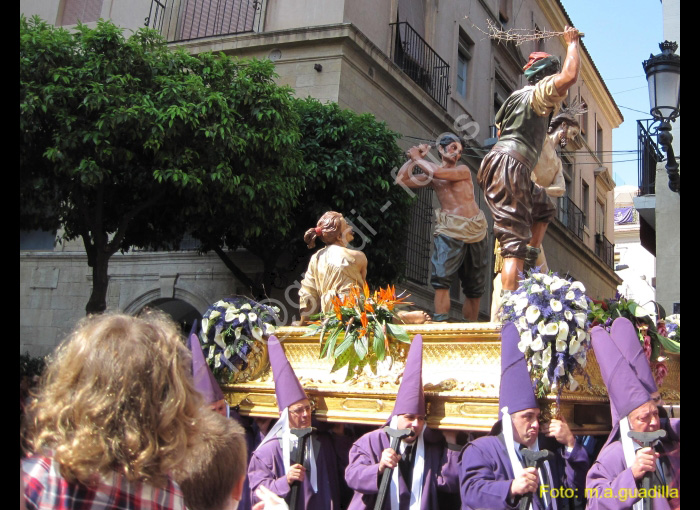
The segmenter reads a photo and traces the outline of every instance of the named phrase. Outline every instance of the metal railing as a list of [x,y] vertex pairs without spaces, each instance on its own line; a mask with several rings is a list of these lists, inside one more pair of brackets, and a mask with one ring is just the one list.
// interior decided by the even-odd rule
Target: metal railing
[[614,244],[609,241],[603,233],[596,234],[595,252],[598,257],[609,267],[614,269]]
[[410,218],[406,230],[406,244],[405,248],[406,258],[405,275],[408,280],[423,285],[428,283],[429,266],[430,262],[431,233],[433,208],[432,203],[432,189],[427,188],[413,190],[417,193],[417,201],[411,206]]
[[581,240],[583,240],[583,235],[585,216],[582,210],[576,206],[572,200],[567,195],[559,198],[557,217],[569,230]]
[[204,37],[236,34],[260,31],[263,0],[152,0],[149,15],[146,19],[146,26],[157,30],[168,42],[185,41]]
[[653,119],[637,120],[638,144],[638,173],[639,195],[644,195],[655,194],[655,186],[656,164],[664,159],[664,158],[653,138],[650,129]]
[[449,64],[439,56],[407,22],[391,23],[394,42],[391,49],[391,57],[394,63],[439,104],[443,109],[447,109],[447,98],[450,92],[449,77]]

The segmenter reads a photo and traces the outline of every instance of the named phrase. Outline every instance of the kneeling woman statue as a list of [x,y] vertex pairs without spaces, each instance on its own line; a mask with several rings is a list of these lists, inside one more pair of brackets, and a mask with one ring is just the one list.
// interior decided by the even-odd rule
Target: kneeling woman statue
[[[347,295],[353,286],[363,287],[367,274],[367,257],[360,251],[346,247],[354,238],[352,229],[340,213],[328,210],[317,222],[317,226],[306,231],[304,239],[309,249],[315,248],[316,239],[323,241],[326,247],[316,252],[311,258],[299,291],[301,320],[297,324],[302,325],[314,314],[331,310],[333,297]],[[417,324],[426,322],[431,319],[424,311],[399,312],[398,315],[403,322]]]

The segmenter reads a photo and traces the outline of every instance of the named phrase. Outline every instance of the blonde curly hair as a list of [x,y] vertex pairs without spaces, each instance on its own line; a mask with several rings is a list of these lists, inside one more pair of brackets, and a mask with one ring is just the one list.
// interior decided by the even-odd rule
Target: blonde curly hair
[[84,318],[58,349],[53,360],[48,366],[37,395],[28,410],[27,431],[28,442],[33,451],[53,457],[61,465],[61,474],[65,479],[86,484],[94,482],[96,474],[115,471],[131,481],[139,481],[162,487],[169,473],[181,463],[198,439],[201,423],[202,399],[192,384],[190,354],[181,339],[178,327],[163,314],[149,311],[139,317],[116,314],[109,314]]

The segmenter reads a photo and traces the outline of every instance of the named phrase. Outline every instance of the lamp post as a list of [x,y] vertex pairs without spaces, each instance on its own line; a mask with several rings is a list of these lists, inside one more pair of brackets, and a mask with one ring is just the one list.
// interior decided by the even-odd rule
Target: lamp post
[[679,166],[675,158],[672,144],[671,123],[680,115],[680,56],[675,54],[678,46],[675,42],[666,41],[658,45],[663,53],[656,55],[650,55],[650,58],[642,63],[647,77],[651,109],[650,113],[659,124],[656,130],[658,142],[667,155],[666,171],[669,177],[669,187],[672,191],[680,193],[680,179]]

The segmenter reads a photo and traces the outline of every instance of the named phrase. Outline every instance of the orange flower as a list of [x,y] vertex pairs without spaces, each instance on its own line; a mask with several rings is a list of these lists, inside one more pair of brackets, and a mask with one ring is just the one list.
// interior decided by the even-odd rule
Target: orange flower
[[370,313],[374,313],[374,309],[370,300],[369,299],[365,301],[364,306],[365,311]]
[[370,293],[368,285],[366,281],[365,280],[363,287],[363,291],[365,299],[366,299],[369,297]]
[[363,328],[364,329],[366,330],[368,323],[368,321],[366,313],[363,311],[360,316],[361,321]]

